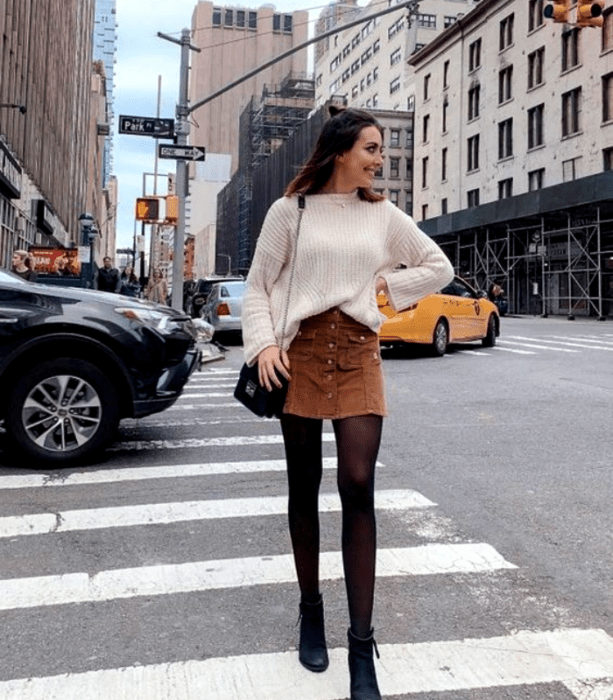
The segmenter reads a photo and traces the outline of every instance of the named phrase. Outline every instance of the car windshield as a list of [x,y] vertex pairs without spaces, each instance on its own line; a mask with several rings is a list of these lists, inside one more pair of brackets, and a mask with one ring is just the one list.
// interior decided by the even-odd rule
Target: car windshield
[[0,270],[0,283],[11,283],[13,284],[18,283],[22,283],[26,285],[30,283],[18,275],[11,272],[3,270]]

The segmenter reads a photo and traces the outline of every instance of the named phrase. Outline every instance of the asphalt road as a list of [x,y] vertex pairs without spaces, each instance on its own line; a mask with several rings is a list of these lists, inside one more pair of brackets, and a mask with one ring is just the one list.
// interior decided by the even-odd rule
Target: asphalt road
[[[375,613],[380,683],[386,698],[420,700],[610,700],[613,696],[613,524],[611,463],[613,324],[585,320],[505,318],[499,346],[490,350],[474,344],[453,347],[443,359],[416,350],[383,354],[390,412],[385,424],[377,486],[380,561]],[[295,648],[298,599],[286,528],[283,453],[278,422],[257,420],[230,398],[242,357],[240,346],[231,346],[225,362],[213,364],[194,377],[177,405],[159,416],[123,423],[116,443],[92,467],[45,472],[11,467],[0,453],[0,700],[89,700],[125,698],[132,700],[340,700],[347,697],[345,637],[348,617],[339,561],[340,517],[334,482],[334,445],[329,425],[325,427],[325,474],[322,489],[322,581],[332,662],[325,674],[310,674],[297,663]]]

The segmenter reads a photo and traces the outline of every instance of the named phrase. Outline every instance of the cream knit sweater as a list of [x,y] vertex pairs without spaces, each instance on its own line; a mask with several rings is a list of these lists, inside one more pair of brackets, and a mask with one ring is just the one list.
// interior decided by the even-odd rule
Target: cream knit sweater
[[[383,277],[387,282],[389,302],[395,311],[402,310],[428,295],[441,290],[453,277],[453,267],[436,243],[422,232],[411,218],[387,200],[375,203],[361,201],[356,193],[307,195],[298,242],[296,263],[283,346],[286,350],[295,336],[302,320],[337,306],[353,319],[378,332],[385,317],[378,311],[375,288],[376,278]],[[280,198],[270,207],[262,227],[248,278],[242,313],[242,323],[245,360],[251,366],[264,348],[279,343],[287,300],[291,258],[295,241],[298,212],[298,197]],[[408,269],[394,270],[402,262]]]

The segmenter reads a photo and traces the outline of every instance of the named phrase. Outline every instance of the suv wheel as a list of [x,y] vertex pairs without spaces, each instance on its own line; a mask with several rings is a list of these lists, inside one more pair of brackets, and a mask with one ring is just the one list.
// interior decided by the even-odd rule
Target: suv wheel
[[105,375],[96,367],[87,361],[63,358],[43,362],[27,373],[16,385],[10,394],[6,416],[7,436],[17,450],[34,458],[57,463],[68,462],[83,458],[106,445],[112,439],[119,421],[118,400],[116,392]]

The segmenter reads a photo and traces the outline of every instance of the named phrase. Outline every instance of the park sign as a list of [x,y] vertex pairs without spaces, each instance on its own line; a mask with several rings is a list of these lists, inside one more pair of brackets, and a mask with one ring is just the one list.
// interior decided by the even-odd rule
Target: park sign
[[119,134],[138,135],[142,135],[157,138],[174,138],[174,132],[175,124],[173,119],[165,119],[146,117],[120,115],[119,120]]
[[206,152],[204,147],[185,145],[163,144],[158,144],[158,157],[164,159],[186,160],[197,161],[204,161]]

